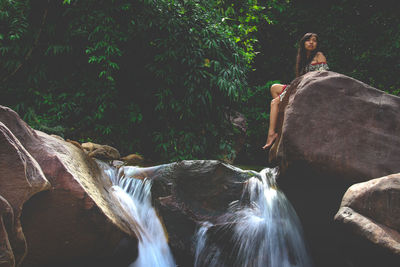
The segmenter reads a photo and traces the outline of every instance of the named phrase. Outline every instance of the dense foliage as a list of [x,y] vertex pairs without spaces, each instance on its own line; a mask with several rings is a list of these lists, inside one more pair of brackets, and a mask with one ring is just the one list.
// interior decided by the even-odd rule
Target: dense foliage
[[266,137],[270,97],[267,90],[273,82],[290,82],[294,77],[296,42],[306,32],[313,31],[319,33],[322,46],[332,70],[348,75],[393,94],[399,94],[400,82],[399,72],[400,19],[387,1],[337,0],[328,4],[323,1],[251,0],[242,1],[232,0],[139,0],[135,1],[121,0],[104,1],[84,0],[35,1],[23,0],[0,0],[0,54],[1,104],[13,108],[34,128],[76,140],[110,144],[118,148],[123,154],[137,152],[152,160],[159,161],[200,158],[220,158],[234,147],[231,137],[234,130],[229,120],[230,110],[237,110],[245,114],[248,120],[247,139],[239,161],[265,164],[265,153],[260,149]]
[[246,85],[246,75],[252,55],[251,46],[235,39],[248,36],[223,23],[223,9],[217,9],[218,2],[182,1],[76,1],[52,2],[42,1],[40,6],[26,1],[2,1],[2,18],[4,25],[2,32],[2,56],[8,60],[2,65],[3,81],[3,103],[15,108],[33,127],[83,141],[90,138],[98,142],[110,143],[125,151],[156,152],[151,157],[172,160],[212,155],[217,158],[219,152],[229,144],[223,137],[229,128],[226,118],[231,103],[238,100]]
[[[270,14],[270,19],[276,23],[270,24],[261,24],[255,37],[259,42],[259,52],[252,66],[257,70],[249,73],[248,80],[251,87],[250,102],[244,108],[249,121],[251,138],[248,138],[243,155],[246,161],[253,163],[265,164],[266,154],[258,148],[263,143],[268,125],[268,96],[264,96],[256,89],[270,81],[277,80],[283,83],[290,83],[295,77],[295,61],[298,40],[307,32],[315,32],[319,35],[321,48],[326,56],[331,70],[357,79],[376,88],[395,95],[400,95],[400,52],[400,17],[398,11],[395,7],[397,2],[393,0],[378,1],[370,0],[343,0],[327,1],[305,0],[293,0],[286,7],[283,13],[274,8]],[[253,113],[264,109],[262,116]]]

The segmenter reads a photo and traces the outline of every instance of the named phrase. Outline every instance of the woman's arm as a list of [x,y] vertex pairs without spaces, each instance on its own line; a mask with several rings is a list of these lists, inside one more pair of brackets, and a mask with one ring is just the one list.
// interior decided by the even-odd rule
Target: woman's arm
[[315,56],[314,61],[317,63],[326,63],[326,61],[327,63],[326,58],[322,52],[317,52],[317,54]]
[[323,54],[322,52],[317,52],[317,53],[314,58],[312,62],[310,67],[309,67],[308,71],[316,71],[329,70],[329,67],[327,63],[326,58]]

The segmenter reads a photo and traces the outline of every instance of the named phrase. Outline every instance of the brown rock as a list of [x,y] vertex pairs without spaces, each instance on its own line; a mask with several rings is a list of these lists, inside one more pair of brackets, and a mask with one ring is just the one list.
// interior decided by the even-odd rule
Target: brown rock
[[129,165],[133,166],[142,164],[144,160],[142,156],[137,154],[131,154],[121,158],[121,160],[125,162],[128,166]]
[[[346,234],[336,226],[333,220],[345,192],[352,184],[400,172],[400,98],[376,89],[354,79],[338,73],[327,71],[318,71],[308,73],[294,80],[290,85],[284,99],[280,104],[277,125],[278,138],[269,153],[270,163],[279,165],[280,170],[279,185],[292,203],[301,220],[314,257],[315,265],[327,267],[348,266],[343,251],[343,240],[346,240]],[[369,243],[365,239],[363,244]],[[361,264],[353,266],[364,266]]]
[[102,146],[91,142],[86,142],[88,143],[82,143],[81,145],[84,149],[85,151],[89,153],[90,152],[94,151],[96,149],[101,147]]
[[[15,255],[15,264],[20,264],[24,255],[23,266],[84,266],[92,265],[99,261],[104,265],[105,259],[110,259],[115,248],[122,237],[129,235],[133,241],[137,242],[135,225],[131,225],[110,191],[111,183],[108,178],[100,170],[96,162],[80,149],[72,144],[38,131],[34,131],[25,123],[19,117],[16,113],[8,108],[0,106],[0,122],[5,125],[2,132],[4,137],[0,141],[0,175],[0,193],[7,202],[1,201],[2,230],[0,238],[4,237],[4,228],[8,234],[10,246],[6,242],[0,247],[6,260],[13,266],[11,252]],[[7,208],[7,203],[13,208],[15,218],[21,217],[21,224],[15,219],[13,232],[9,232],[9,222],[10,213]],[[46,178],[51,184],[51,189],[40,194],[32,195],[44,188],[42,176]],[[138,247],[132,247],[129,253],[131,263],[136,256],[135,251]],[[21,145],[11,139],[10,131]],[[23,240],[23,232],[26,238],[26,244]],[[117,265],[116,261],[107,266]],[[15,154],[10,153],[14,148]],[[24,191],[24,184],[28,189]],[[23,205],[22,214],[20,209]]]
[[84,149],[80,143],[76,141],[68,139],[64,140],[74,145],[78,148],[84,151]]
[[105,160],[116,160],[120,159],[120,154],[117,149],[107,145],[101,145],[90,142],[88,142],[82,144],[83,149],[87,152],[90,157],[92,157]]
[[270,161],[278,163],[281,168],[281,172],[285,172],[292,165],[301,163],[321,172],[333,174],[352,183],[359,182],[394,173],[400,172],[400,98],[371,87],[361,82],[341,74],[327,71],[319,72],[309,72],[292,82],[284,99],[280,106],[280,116],[277,127],[280,136],[270,152]]
[[[51,136],[58,139],[62,141],[64,141],[66,140],[62,137],[54,134],[50,134],[50,136]],[[69,140],[68,138],[67,140]]]
[[26,246],[27,246],[20,219],[24,203],[32,196],[38,192],[49,189],[50,184],[45,177],[40,166],[36,161],[2,122],[0,122],[0,189],[2,221],[2,233],[0,237],[2,243],[0,254],[3,261],[8,262],[11,266],[20,264],[26,255]]
[[[14,220],[15,220],[12,207],[5,198],[0,195],[0,266],[15,266],[15,259],[13,251],[9,240],[14,238],[13,225]],[[21,259],[25,255],[25,251],[20,255],[16,255]]]
[[350,227],[352,231],[364,237],[374,243],[387,249],[400,256],[400,173],[388,176],[353,185],[346,192],[344,196],[339,210],[335,217],[335,220]]

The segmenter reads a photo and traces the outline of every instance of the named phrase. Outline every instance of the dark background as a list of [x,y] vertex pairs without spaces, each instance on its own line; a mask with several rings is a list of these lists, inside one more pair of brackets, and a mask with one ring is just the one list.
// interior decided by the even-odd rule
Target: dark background
[[247,129],[245,142],[234,164],[266,165],[266,152],[260,148],[265,143],[269,117],[269,86],[275,82],[289,83],[295,78],[294,69],[298,40],[307,32],[315,32],[319,34],[321,50],[327,58],[331,70],[344,74],[392,94],[399,95],[400,83],[399,71],[400,67],[400,15],[394,1],[343,0],[331,1],[208,1],[50,1],[39,0],[35,1],[0,1],[0,8],[0,104],[13,108],[33,128],[82,142],[90,141],[114,146],[123,154],[138,153],[154,164],[185,159],[233,159],[236,154],[235,137],[238,133],[227,119],[234,109],[247,117]]

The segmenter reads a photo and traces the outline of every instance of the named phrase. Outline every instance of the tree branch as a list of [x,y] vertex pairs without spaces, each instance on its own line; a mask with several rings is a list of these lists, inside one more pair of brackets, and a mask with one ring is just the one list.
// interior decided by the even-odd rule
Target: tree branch
[[43,13],[41,26],[37,35],[32,46],[25,56],[24,59],[24,61],[19,63],[15,70],[5,77],[4,77],[2,81],[4,82],[8,79],[14,75],[22,68],[23,64],[27,62],[29,58],[30,58],[33,51],[37,46],[39,39],[45,24],[47,18],[48,10],[48,6],[47,6]]

